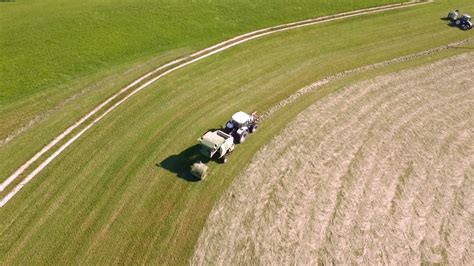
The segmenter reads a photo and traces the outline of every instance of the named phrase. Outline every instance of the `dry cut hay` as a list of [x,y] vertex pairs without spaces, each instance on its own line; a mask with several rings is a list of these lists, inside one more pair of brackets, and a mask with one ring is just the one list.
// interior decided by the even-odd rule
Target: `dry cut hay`
[[361,264],[365,265],[394,264],[440,264],[471,265],[474,260],[474,225],[473,221],[474,203],[474,53],[470,53],[352,85],[322,99],[303,112],[264,148],[257,153],[248,167],[234,182],[212,211],[197,243],[191,264],[197,265],[218,264],[308,265],[323,264]]
[[195,163],[191,166],[191,170],[190,171],[192,175],[200,179],[205,179],[208,173],[208,166],[205,164],[201,162],[197,162],[199,163]]

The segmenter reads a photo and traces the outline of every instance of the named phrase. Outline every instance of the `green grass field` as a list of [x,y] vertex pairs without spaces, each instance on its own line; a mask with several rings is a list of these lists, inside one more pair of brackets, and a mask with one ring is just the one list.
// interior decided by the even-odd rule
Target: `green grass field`
[[[464,32],[450,27],[439,18],[452,8],[451,1],[438,1],[433,4],[319,25],[277,34],[239,46],[173,73],[131,99],[81,138],[29,184],[7,205],[0,210],[0,260],[6,264],[21,263],[173,263],[184,264],[192,253],[195,242],[209,212],[215,201],[250,160],[252,155],[300,111],[313,102],[349,82],[461,52],[471,51],[472,47],[447,51],[446,53],[348,78],[309,95],[276,113],[262,124],[260,131],[237,149],[226,166],[211,163],[211,175],[203,182],[189,182],[179,177],[179,173],[184,170],[177,157],[195,144],[197,139],[205,130],[222,125],[231,114],[239,109],[264,111],[300,88],[328,75],[438,46],[473,36],[473,32]],[[115,89],[107,87],[104,92],[92,89],[94,97],[87,99],[80,97],[75,105],[65,105],[61,110],[63,114],[53,113],[45,123],[28,131],[7,146],[0,148],[0,175],[3,179],[62,128],[79,115],[82,109],[92,105]],[[132,78],[136,72],[207,44],[206,40],[194,41],[196,46],[184,45],[166,49],[185,47],[181,52],[165,54],[148,65],[135,68],[127,75]],[[254,23],[246,30],[276,22],[279,16],[268,15],[265,23],[256,17]],[[125,51],[119,61],[101,65],[101,69],[133,61]],[[147,56],[155,55],[161,50],[150,51],[137,42],[137,57],[147,58],[140,49],[149,51]],[[469,0],[456,1],[459,8],[474,10],[474,4]],[[77,72],[65,80],[89,74],[78,67]],[[229,31],[207,42],[211,42],[234,35]],[[164,170],[159,164],[166,160],[171,161],[171,166]],[[311,16],[311,11],[293,12],[298,15]],[[332,12],[342,8],[340,4],[324,11]],[[125,81],[112,81],[118,86]],[[16,96],[9,99],[16,101]]]
[[192,49],[204,47],[223,39],[259,28],[321,15],[399,1],[395,0],[357,2],[344,0],[328,1],[299,1],[290,5],[285,1],[259,1],[255,3],[247,1],[219,1],[213,2],[199,1],[152,1],[148,0],[100,1],[96,0],[78,1],[65,1],[51,0],[41,1],[20,0],[10,3],[2,3],[0,11],[0,33],[2,37],[0,45],[0,71],[3,75],[1,81],[0,104],[6,104],[52,88],[66,82],[118,65],[152,57],[162,52],[185,47]]
[[[248,1],[160,1],[140,0],[104,1],[100,0],[72,1],[47,0],[43,1],[19,0],[0,4],[0,89],[0,139],[4,139],[9,133],[64,102],[68,98],[106,78],[114,75],[119,77],[118,83],[122,84],[132,80],[156,65],[142,66],[143,62],[153,61],[169,53],[176,57],[210,45],[233,36],[260,28],[322,15],[388,3],[400,2],[400,0],[369,1],[325,0],[304,0],[295,2],[290,5],[283,0],[254,2]],[[142,69],[130,77],[123,77],[123,71],[138,68]],[[92,94],[93,97],[105,97]]]

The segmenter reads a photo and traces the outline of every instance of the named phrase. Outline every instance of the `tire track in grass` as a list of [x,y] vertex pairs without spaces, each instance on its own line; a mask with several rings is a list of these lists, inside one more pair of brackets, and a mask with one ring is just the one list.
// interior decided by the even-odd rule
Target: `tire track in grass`
[[[133,82],[109,98],[60,134],[22,165],[11,175],[0,184],[0,192],[2,192],[16,181],[20,177],[30,170],[29,168],[37,163],[39,159],[50,154],[52,149],[57,148],[57,150],[50,155],[32,171],[18,184],[7,194],[0,201],[0,209],[41,171],[67,148],[92,127],[108,114],[134,95],[158,80],[167,75],[186,66],[243,43],[272,34],[298,28],[338,20],[369,14],[414,6],[431,2],[432,1],[411,1],[405,3],[395,4],[376,7],[341,13],[292,23],[285,24],[256,31],[239,36],[194,53],[189,56],[175,60],[156,69],[146,74]],[[74,136],[70,136],[74,131],[78,131]],[[66,141],[69,136],[71,138]]]

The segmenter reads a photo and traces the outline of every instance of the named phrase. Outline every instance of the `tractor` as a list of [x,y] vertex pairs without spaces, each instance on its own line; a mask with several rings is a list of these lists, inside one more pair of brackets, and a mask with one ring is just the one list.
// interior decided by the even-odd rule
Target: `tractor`
[[465,14],[460,17],[459,17],[453,22],[455,26],[456,26],[464,30],[469,30],[473,28],[473,24],[471,20],[471,16],[467,14]]
[[[200,143],[200,153],[209,159],[218,160],[225,164],[228,160],[229,156],[233,151],[235,147],[234,139],[238,143],[244,142],[249,132],[252,133],[256,131],[259,118],[256,112],[249,115],[243,112],[237,112],[227,123],[223,130],[211,130],[205,133],[202,137],[198,139]],[[191,167],[190,171],[192,175],[202,180],[206,177],[208,168],[206,164],[202,162],[195,162]]]
[[227,122],[224,128],[224,132],[231,135],[236,139],[237,143],[241,143],[245,141],[249,133],[253,133],[257,130],[259,117],[255,111],[250,115],[241,111],[234,114],[231,119]]

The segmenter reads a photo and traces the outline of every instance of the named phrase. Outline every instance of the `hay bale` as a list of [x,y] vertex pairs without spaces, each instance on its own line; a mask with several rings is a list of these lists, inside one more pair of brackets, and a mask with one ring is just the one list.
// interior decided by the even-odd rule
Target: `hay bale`
[[207,177],[208,170],[208,166],[205,164],[201,162],[197,162],[199,163],[195,163],[191,166],[191,170],[190,171],[192,175],[200,179],[205,179],[206,175]]

